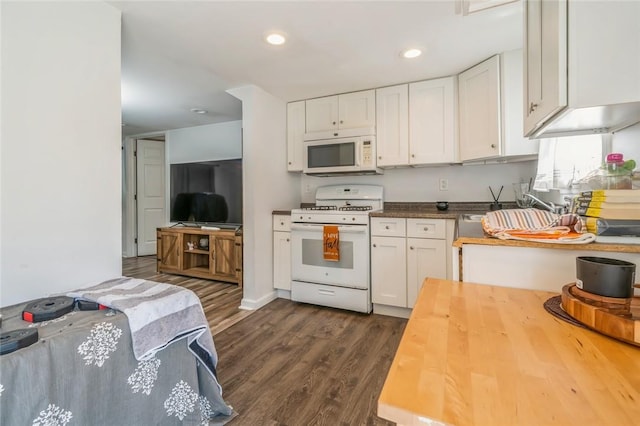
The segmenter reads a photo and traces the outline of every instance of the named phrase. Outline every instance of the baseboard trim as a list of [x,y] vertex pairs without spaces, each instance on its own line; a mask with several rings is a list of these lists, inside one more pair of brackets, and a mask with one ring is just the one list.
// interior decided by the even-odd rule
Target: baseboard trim
[[254,299],[243,298],[240,305],[239,309],[246,310],[255,310],[260,308],[266,305],[277,298],[279,297],[276,291],[272,291],[267,294],[256,300]]
[[412,309],[391,306],[378,304],[373,304],[373,313],[383,315],[409,319]]

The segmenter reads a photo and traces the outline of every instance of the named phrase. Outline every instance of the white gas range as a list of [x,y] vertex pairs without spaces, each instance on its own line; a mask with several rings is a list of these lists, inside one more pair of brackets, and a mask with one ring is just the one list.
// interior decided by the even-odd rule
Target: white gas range
[[[373,185],[331,185],[318,188],[316,192],[316,203],[314,207],[302,209],[294,209],[291,213],[291,265],[292,271],[291,300],[368,313],[371,311],[369,212],[383,209],[383,187]],[[331,260],[326,257],[324,236],[325,226],[337,225],[339,240],[338,248],[339,260]]]

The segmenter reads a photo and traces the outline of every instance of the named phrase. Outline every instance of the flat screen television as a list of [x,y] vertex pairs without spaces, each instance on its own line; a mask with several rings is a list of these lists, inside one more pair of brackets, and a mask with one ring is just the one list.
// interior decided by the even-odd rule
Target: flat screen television
[[233,159],[231,160],[222,160],[175,164],[170,164],[170,221],[188,224],[205,224],[242,225],[242,159]]

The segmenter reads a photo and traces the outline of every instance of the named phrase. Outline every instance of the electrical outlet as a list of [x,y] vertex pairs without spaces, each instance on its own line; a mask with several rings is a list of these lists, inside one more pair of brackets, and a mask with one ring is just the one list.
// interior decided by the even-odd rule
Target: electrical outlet
[[442,191],[447,191],[448,189],[448,180],[443,178],[442,177],[439,181],[439,190]]

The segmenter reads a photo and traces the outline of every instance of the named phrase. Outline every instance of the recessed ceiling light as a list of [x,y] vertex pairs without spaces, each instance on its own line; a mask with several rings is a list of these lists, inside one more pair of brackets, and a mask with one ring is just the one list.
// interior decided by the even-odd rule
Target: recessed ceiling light
[[192,108],[190,111],[197,114],[205,114],[209,111],[199,108]]
[[418,57],[419,56],[423,53],[422,52],[420,49],[412,48],[404,51],[403,50],[402,56],[409,59]]
[[285,36],[279,33],[269,33],[265,38],[265,39],[269,44],[276,45],[280,45],[285,44],[286,40]]

